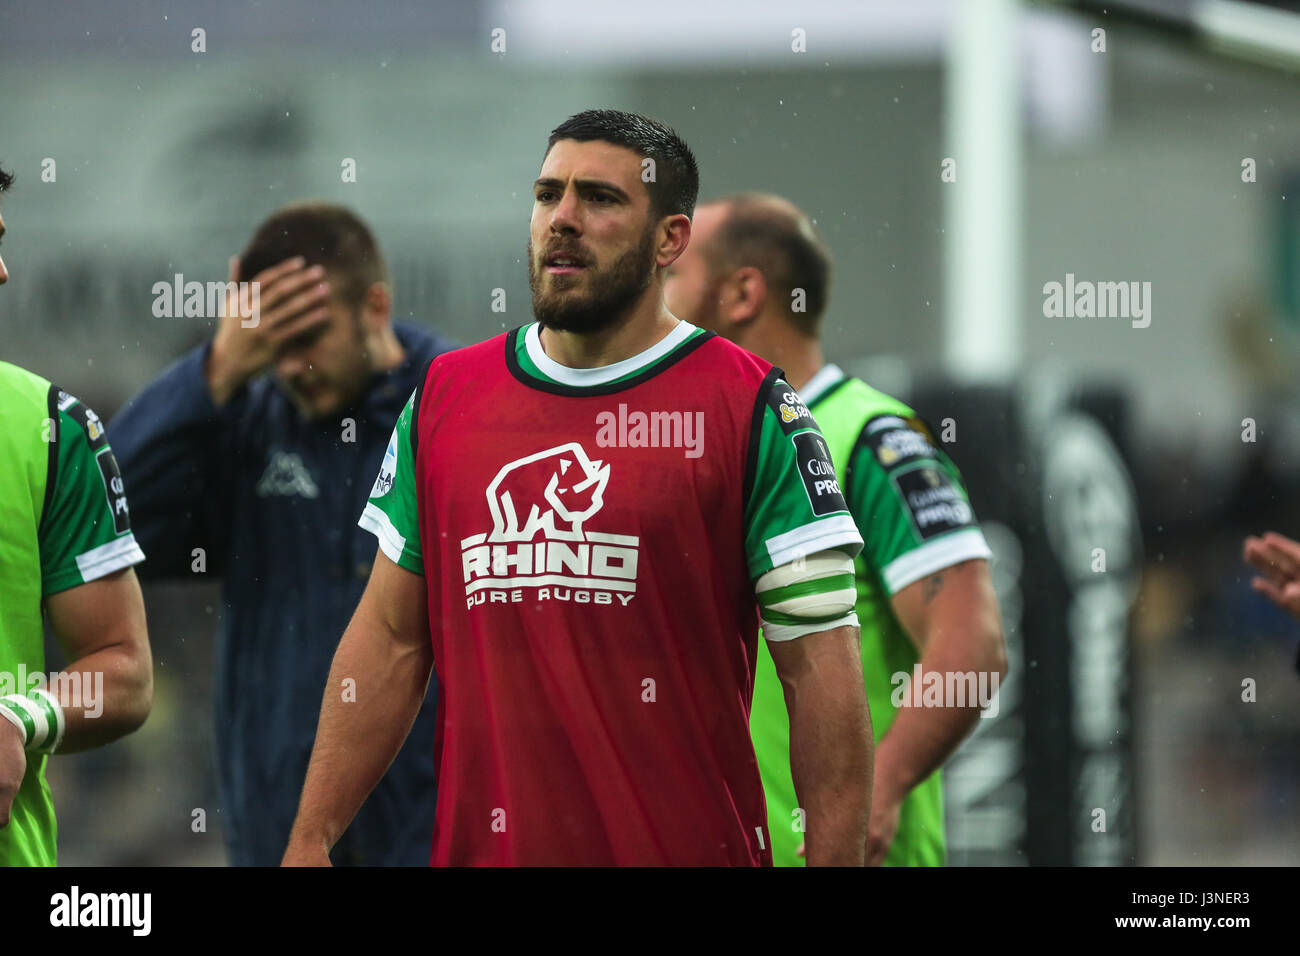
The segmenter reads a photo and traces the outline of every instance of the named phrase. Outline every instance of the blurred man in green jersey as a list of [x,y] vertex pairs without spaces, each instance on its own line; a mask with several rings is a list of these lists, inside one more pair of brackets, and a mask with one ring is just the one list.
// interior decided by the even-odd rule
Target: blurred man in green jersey
[[[831,259],[807,217],[787,200],[765,194],[743,194],[698,206],[690,244],[670,268],[664,297],[674,315],[724,336],[779,367],[813,414],[828,443],[841,489],[866,544],[855,563],[864,678],[877,745],[866,861],[870,865],[941,865],[946,861],[940,767],[972,729],[1006,672],[1005,645],[987,562],[991,555],[976,521],[958,471],[929,430],[910,408],[825,362],[818,338],[828,295]],[[750,730],[763,779],[776,865],[802,865],[803,815],[791,778],[786,701],[764,641],[760,641]]]

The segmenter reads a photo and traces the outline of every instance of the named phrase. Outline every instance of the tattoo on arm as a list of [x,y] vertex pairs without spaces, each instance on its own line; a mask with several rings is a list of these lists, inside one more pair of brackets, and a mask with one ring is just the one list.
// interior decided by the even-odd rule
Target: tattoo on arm
[[944,583],[943,576],[941,573],[936,573],[925,580],[922,593],[923,599],[923,603],[928,604],[936,597],[942,588]]

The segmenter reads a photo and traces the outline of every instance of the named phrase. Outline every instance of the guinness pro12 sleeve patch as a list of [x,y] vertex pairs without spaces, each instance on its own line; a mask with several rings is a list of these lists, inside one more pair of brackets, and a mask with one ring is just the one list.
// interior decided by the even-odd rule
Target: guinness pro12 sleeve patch
[[826,444],[819,432],[805,431],[791,437],[795,447],[798,468],[814,514],[820,516],[846,511],[847,507]]
[[927,429],[919,419],[907,419],[894,415],[881,415],[867,423],[864,433],[865,440],[879,464],[887,470],[920,459],[935,459],[937,451]]
[[785,380],[777,378],[772,384],[766,397],[769,405],[776,414],[784,435],[790,435],[803,429],[817,427],[812,415],[796,391]]
[[110,448],[105,447],[98,452],[95,459],[103,482],[109,509],[113,519],[115,536],[130,530],[128,503],[124,491],[124,486],[118,465]]
[[935,464],[924,464],[893,473],[892,479],[906,506],[906,510],[919,536],[924,540],[975,524],[973,510],[961,491],[946,472]]

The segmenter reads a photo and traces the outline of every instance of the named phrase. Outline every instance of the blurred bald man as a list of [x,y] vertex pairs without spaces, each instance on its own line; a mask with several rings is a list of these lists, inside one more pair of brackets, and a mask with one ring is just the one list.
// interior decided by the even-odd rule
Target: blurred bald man
[[[835,464],[838,481],[867,546],[854,562],[864,677],[876,742],[873,802],[866,852],[868,865],[941,865],[946,861],[940,767],[972,729],[986,700],[942,700],[942,705],[900,706],[921,698],[919,690],[903,693],[919,661],[922,673],[939,672],[947,688],[955,685],[948,675],[975,673],[980,686],[996,689],[1007,668],[1002,626],[987,564],[991,554],[976,522],[959,472],[926,425],[908,406],[825,362],[819,340],[829,293],[831,256],[808,217],[785,198],[750,192],[699,205],[687,250],[668,268],[665,302],[676,316],[721,335],[781,368],[821,426]],[[802,865],[804,819],[791,777],[786,704],[773,662],[761,640],[750,727],[765,789],[775,864]]]

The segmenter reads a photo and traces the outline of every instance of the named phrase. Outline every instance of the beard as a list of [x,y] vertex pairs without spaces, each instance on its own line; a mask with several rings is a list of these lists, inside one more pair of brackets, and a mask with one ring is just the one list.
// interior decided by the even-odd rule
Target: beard
[[372,369],[370,353],[359,310],[348,319],[352,329],[352,341],[345,351],[335,354],[329,363],[319,368],[312,368],[291,380],[282,379],[276,372],[275,377],[282,391],[288,397],[302,419],[306,421],[319,421],[331,418],[353,407],[365,397],[375,373]]
[[[528,245],[529,281],[533,312],[541,329],[585,334],[598,332],[616,325],[650,285],[654,277],[653,256],[655,226],[648,225],[636,247],[620,255],[610,267],[599,271],[589,264],[582,274],[589,287],[585,293],[576,292],[577,277],[552,276],[545,272],[545,266],[537,263],[530,237]],[[543,287],[548,279],[553,284],[549,292]],[[558,291],[553,285],[558,282],[566,285]]]

